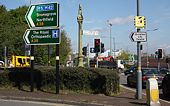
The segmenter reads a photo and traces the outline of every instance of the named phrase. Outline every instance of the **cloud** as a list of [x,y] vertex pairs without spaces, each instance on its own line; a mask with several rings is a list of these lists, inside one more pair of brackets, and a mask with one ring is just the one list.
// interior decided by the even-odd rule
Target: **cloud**
[[120,17],[119,17],[108,20],[108,23],[115,25],[121,25],[126,24],[132,21],[133,21],[134,17],[135,16],[130,16],[126,17],[122,17],[124,18]]
[[170,45],[168,44],[163,44],[159,46],[159,48],[170,49]]

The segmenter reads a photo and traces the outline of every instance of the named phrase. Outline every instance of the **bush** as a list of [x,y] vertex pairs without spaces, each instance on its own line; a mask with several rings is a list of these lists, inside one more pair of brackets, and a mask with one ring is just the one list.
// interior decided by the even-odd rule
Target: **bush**
[[8,72],[1,72],[0,75],[0,87],[7,87],[11,86],[11,81],[9,79],[8,73],[9,74]]
[[[115,70],[104,69],[100,69],[82,68],[72,68],[68,67],[66,68],[61,68],[60,71],[60,89],[66,89],[76,91],[82,90],[85,91],[89,91],[93,93],[103,93],[107,95],[109,95],[113,92],[114,93],[118,93],[119,91],[119,77]],[[54,68],[40,68],[42,73],[42,78],[41,87],[45,86],[46,84],[53,85],[55,84],[55,77],[56,69]]]
[[[119,76],[116,71],[116,70],[103,69],[97,68],[99,69],[89,68],[71,68],[67,67],[69,68],[61,68],[60,71],[60,89],[78,91],[86,91],[94,93],[102,93],[108,95],[109,95],[112,93],[118,93],[119,91]],[[56,71],[55,67],[39,67],[39,68],[34,70],[34,83],[35,83],[37,88],[39,89],[43,89],[45,86],[48,87],[55,88],[56,76],[55,78],[56,72]],[[7,83],[13,83],[17,86],[19,86],[22,84],[30,85],[30,69],[12,69],[8,72],[4,72],[0,74],[0,85],[3,85]]]

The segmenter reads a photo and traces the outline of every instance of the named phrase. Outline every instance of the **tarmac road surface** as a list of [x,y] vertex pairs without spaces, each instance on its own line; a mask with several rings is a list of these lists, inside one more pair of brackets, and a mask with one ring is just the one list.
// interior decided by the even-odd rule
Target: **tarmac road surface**
[[0,99],[0,106],[74,106],[72,105],[61,104],[53,103],[39,102],[27,101],[12,100],[6,100]]

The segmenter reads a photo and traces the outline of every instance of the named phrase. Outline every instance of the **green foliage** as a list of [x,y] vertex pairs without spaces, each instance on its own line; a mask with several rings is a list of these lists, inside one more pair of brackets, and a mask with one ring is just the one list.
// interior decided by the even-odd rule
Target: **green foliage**
[[61,40],[59,54],[60,52],[60,64],[64,64],[65,65],[68,58],[68,56],[71,51],[71,46],[70,48],[71,44],[71,40],[65,35],[67,35],[65,31],[63,30],[61,33]]
[[118,59],[124,60],[128,60],[129,53],[127,53],[127,52],[123,50],[121,53],[122,54],[118,56]]
[[4,5],[0,5],[0,14],[7,12],[6,7]]
[[22,55],[24,54],[23,49],[22,50],[24,44],[23,41],[23,35],[26,29],[27,29],[27,25],[24,18],[26,12],[28,7],[25,6],[21,7],[20,7],[14,10],[9,10],[11,11],[4,12],[1,14],[0,15],[0,43],[1,41],[0,46],[1,54],[4,47],[5,46],[7,46],[9,49],[9,53],[11,54]]
[[2,72],[4,73],[0,73],[0,87],[7,87],[11,85],[11,81],[9,79],[8,72]]
[[[66,90],[79,91],[85,91],[93,93],[102,93],[107,95],[111,95],[113,93],[118,93],[119,91],[119,76],[116,71],[117,70],[101,69],[81,68],[77,68],[61,68],[60,71],[60,89]],[[38,67],[38,69],[34,70],[34,82],[37,88],[42,90],[47,87],[48,88],[55,89],[55,85],[56,79],[55,75],[56,71],[55,67]],[[15,84],[17,86],[25,84],[27,86],[29,85],[30,81],[30,69],[25,69],[17,68],[19,69],[14,68],[16,69],[10,69],[10,71],[6,73],[5,72],[0,74],[1,78],[0,76],[0,85],[3,85],[7,82]]]

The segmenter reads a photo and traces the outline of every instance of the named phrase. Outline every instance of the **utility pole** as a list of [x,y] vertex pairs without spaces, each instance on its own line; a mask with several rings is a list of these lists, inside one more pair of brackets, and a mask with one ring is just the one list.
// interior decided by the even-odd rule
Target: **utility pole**
[[[135,94],[136,98],[137,99],[142,99],[142,79],[141,64],[141,47],[140,49],[141,45],[141,43],[139,40],[137,43],[137,57],[138,55],[137,64],[137,70],[138,68],[137,73],[137,83],[136,96]],[[139,0],[137,0],[137,16],[139,16]],[[137,32],[140,32],[140,28],[137,28]]]
[[78,16],[77,15],[78,29],[78,67],[84,67],[83,62],[82,48],[82,36],[83,32],[82,27],[83,20],[82,9],[81,5],[79,5]]
[[108,23],[110,27],[110,54],[109,54],[111,57],[112,53],[112,43],[111,38],[112,40],[111,33],[111,29],[112,25],[113,24],[109,23],[109,20]]

